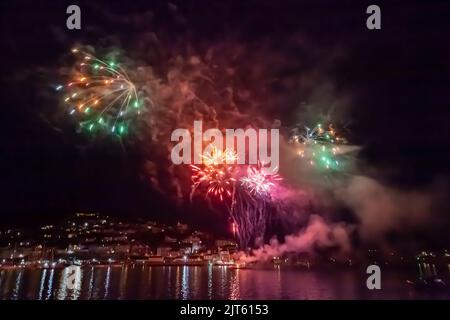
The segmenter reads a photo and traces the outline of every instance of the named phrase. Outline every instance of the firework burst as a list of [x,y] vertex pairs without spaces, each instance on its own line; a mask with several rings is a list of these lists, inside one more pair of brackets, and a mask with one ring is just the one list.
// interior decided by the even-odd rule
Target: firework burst
[[205,197],[215,196],[216,197],[223,201],[225,197],[232,197],[232,190],[236,181],[234,177],[236,166],[226,164],[237,160],[237,154],[232,150],[227,149],[223,152],[215,147],[213,147],[210,152],[205,153],[202,155],[203,165],[202,167],[191,165],[191,169],[193,170],[192,181],[193,183],[192,194],[202,187],[205,187]]
[[143,110],[143,103],[139,98],[137,89],[135,85],[130,79],[124,68],[117,62],[113,59],[103,60],[76,48],[71,51],[76,56],[76,63],[71,73],[71,79],[67,84],[57,86],[56,89],[64,93],[63,97],[65,106],[67,106],[69,114],[76,118],[82,128],[91,132],[101,130],[105,130],[111,133],[121,135],[126,133],[131,119],[136,116],[141,114]]
[[278,168],[275,168],[271,171],[264,167],[264,164],[258,164],[258,166],[249,166],[247,170],[247,175],[241,178],[240,181],[243,187],[247,189],[250,193],[254,194],[261,195],[269,194],[272,188],[276,185],[277,181],[283,180],[279,175],[275,173]]
[[301,145],[298,151],[299,156],[309,162],[310,165],[320,169],[337,171],[341,170],[342,164],[338,159],[339,155],[343,153],[342,145],[346,144],[346,140],[336,134],[336,132],[331,123],[325,130],[320,123],[313,128],[305,127],[304,133],[294,136],[294,141]]
[[225,197],[230,197],[232,193],[233,186],[236,180],[233,176],[233,168],[229,166],[223,166],[211,165],[207,166],[203,169],[194,165],[190,165],[194,173],[192,177],[193,187],[192,191],[193,193],[204,186],[205,190],[205,197],[215,196],[216,197],[223,201]]

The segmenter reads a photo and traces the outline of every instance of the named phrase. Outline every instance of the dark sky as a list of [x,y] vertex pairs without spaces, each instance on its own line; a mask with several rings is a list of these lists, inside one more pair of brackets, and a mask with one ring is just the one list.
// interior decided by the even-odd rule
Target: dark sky
[[[63,56],[75,42],[96,44],[102,33],[117,36],[126,47],[128,37],[153,29],[166,43],[184,41],[204,43],[217,43],[234,34],[242,43],[269,40],[275,51],[282,51],[286,39],[297,33],[303,34],[320,54],[299,51],[290,53],[291,60],[307,58],[305,64],[320,65],[322,57],[336,48],[343,48],[345,55],[326,67],[327,79],[332,78],[336,92],[352,95],[351,121],[353,142],[363,146],[362,159],[374,171],[367,172],[390,185],[407,189],[425,186],[438,178],[448,182],[449,173],[450,119],[450,3],[446,1],[270,1],[173,1],[184,20],[183,24],[174,19],[167,1],[16,1],[2,1],[0,12],[2,101],[1,105],[0,216],[4,223],[50,218],[80,210],[97,210],[105,213],[130,214],[161,218],[182,216],[208,224],[202,214],[195,214],[196,209],[177,208],[153,189],[142,176],[142,153],[126,143],[126,153],[115,139],[93,140],[80,135],[68,124],[48,115],[56,108],[48,98],[52,81],[47,70],[56,70]],[[365,26],[367,4],[378,3],[382,10],[382,30],[368,31]],[[65,30],[67,4],[79,4],[82,11],[82,31]],[[282,105],[266,111],[288,125],[295,111],[294,105]],[[134,19],[152,19],[147,23],[121,23],[108,18],[108,14]],[[293,101],[302,94],[301,90],[296,93],[286,93]]]

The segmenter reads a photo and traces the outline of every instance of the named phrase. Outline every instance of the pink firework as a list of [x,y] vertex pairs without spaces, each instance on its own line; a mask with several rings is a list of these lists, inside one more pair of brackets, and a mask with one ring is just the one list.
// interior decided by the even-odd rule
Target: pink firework
[[271,189],[276,185],[277,181],[283,180],[277,173],[276,175],[277,168],[275,168],[271,171],[266,168],[262,165],[258,164],[258,166],[252,166],[248,167],[247,171],[247,175],[241,178],[240,181],[243,187],[247,189],[251,193],[261,195],[270,194]]

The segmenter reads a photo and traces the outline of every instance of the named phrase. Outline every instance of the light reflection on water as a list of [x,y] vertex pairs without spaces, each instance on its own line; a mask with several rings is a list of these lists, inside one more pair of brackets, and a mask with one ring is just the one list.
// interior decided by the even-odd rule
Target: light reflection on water
[[24,271],[22,270],[20,270],[17,276],[16,276],[14,289],[13,290],[11,299],[13,300],[17,300],[19,297],[20,288],[22,283],[22,279]]
[[181,298],[184,300],[188,299],[189,287],[189,273],[188,266],[183,266],[182,269],[182,288],[181,292],[182,296]]
[[40,300],[44,299],[43,298],[44,286],[47,273],[47,269],[45,269],[41,274],[41,276],[39,292],[37,299]]
[[[277,267],[267,270],[243,269],[231,269],[226,267],[212,266],[157,266],[127,265],[123,266],[77,267],[74,285],[68,286],[69,269],[0,269],[0,299],[68,299],[72,300],[81,299],[228,299],[232,300],[245,299],[416,299],[431,298],[450,299],[450,294],[434,294],[419,292],[406,284],[406,279],[415,279],[415,274],[406,274],[395,272],[382,273],[382,291],[370,291],[365,287],[366,275],[364,271],[350,270],[319,271],[287,269]],[[433,267],[427,266],[427,272],[434,272]],[[420,269],[422,274],[426,269]]]
[[55,270],[53,269],[51,269],[48,283],[47,288],[48,288],[47,291],[46,300],[50,299],[52,295],[53,285],[53,281]]

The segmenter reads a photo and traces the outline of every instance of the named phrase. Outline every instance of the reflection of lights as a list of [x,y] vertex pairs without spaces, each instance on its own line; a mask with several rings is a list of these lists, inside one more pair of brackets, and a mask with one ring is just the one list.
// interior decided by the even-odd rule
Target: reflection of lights
[[40,287],[38,296],[38,300],[42,300],[43,296],[44,287],[47,271],[47,269],[43,269],[45,270],[42,273],[40,283]]
[[46,299],[47,300],[51,298],[53,286],[54,272],[55,269],[51,269],[51,270],[48,283],[48,288],[47,292]]
[[107,297],[109,293],[109,289],[111,276],[111,267],[109,267],[108,266],[106,275],[105,280],[105,289],[104,298],[108,298]]
[[213,270],[212,266],[212,262],[210,260],[210,264],[208,266],[208,298],[211,299],[212,299],[213,285],[213,283],[212,278],[213,280],[212,274]]
[[230,288],[231,290],[229,299],[232,300],[237,300],[240,298],[239,285],[239,270],[238,268],[234,274],[232,274],[231,280],[230,278],[231,282]]
[[185,265],[182,270],[182,286],[181,291],[183,300],[184,300],[188,299],[189,287],[189,271],[188,266]]
[[23,273],[25,271],[21,270],[18,275],[16,279],[15,286],[13,290],[12,300],[17,300],[19,297],[20,290],[21,288]]

